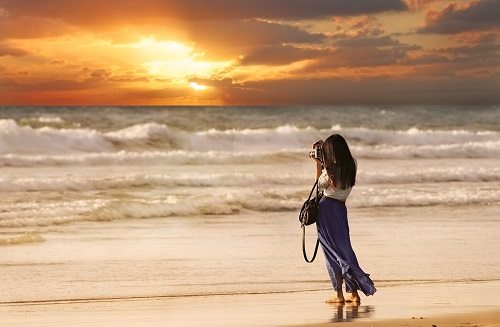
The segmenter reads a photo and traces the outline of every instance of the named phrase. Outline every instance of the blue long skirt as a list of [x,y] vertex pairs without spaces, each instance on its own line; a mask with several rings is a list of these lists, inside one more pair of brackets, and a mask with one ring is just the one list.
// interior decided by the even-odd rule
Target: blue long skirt
[[360,290],[366,295],[373,295],[376,291],[373,281],[370,279],[369,274],[365,273],[360,267],[350,241],[348,220],[347,217],[347,209],[345,203],[325,196],[320,200],[319,207],[319,215],[316,223],[317,227],[319,240],[325,255],[327,268],[334,290],[337,291],[342,286],[337,284],[336,274],[341,275],[345,282],[346,291]]

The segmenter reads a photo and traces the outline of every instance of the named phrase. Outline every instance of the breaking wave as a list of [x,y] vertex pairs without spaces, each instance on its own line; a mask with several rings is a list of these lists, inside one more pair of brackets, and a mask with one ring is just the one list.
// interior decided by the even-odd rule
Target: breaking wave
[[44,242],[45,240],[40,234],[33,232],[27,232],[25,233],[19,234],[14,236],[4,237],[0,237],[0,246],[4,246],[15,245],[33,243]]
[[[0,192],[53,191],[87,191],[149,187],[250,187],[261,188],[265,186],[289,186],[306,185],[311,182],[312,174],[262,173],[214,173],[206,174],[200,173],[195,175],[191,174],[132,174],[101,177],[89,176],[64,176],[20,177],[0,178]],[[360,170],[357,178],[359,183],[363,185],[376,184],[401,184],[457,182],[500,182],[500,168],[474,168],[458,167],[456,168],[424,168],[408,171],[401,169],[396,169],[389,171],[378,171],[374,172]]]
[[[31,202],[13,203],[6,205],[0,213],[0,227],[31,227],[56,225],[79,221],[102,221],[167,217],[180,217],[218,215],[235,215],[245,212],[264,212],[277,211],[290,212],[290,219],[295,219],[298,211],[307,194],[307,190],[302,187],[271,189],[264,191],[253,190],[249,191],[233,191],[217,194],[210,193],[191,195],[174,195],[129,199],[101,199],[73,201],[46,201],[42,203]],[[439,192],[435,191],[434,183],[429,183],[410,187],[406,185],[395,185],[389,188],[356,187],[353,191],[354,196],[349,199],[349,208],[360,208],[414,206],[452,205],[485,205],[495,203],[500,203],[500,189],[497,182],[492,185],[475,188],[467,188],[465,182],[460,188],[455,185],[447,186],[441,186]]]
[[18,125],[14,120],[0,120],[0,165],[30,165],[29,161],[38,164],[76,164],[80,163],[101,164],[140,161],[144,159],[164,159],[170,157],[183,157],[180,163],[190,163],[208,159],[208,163],[217,161],[209,157],[225,153],[226,159],[235,160],[236,163],[248,161],[249,156],[259,161],[275,154],[289,157],[306,151],[315,140],[323,138],[333,133],[341,133],[351,142],[353,152],[359,157],[388,158],[428,157],[432,158],[453,157],[477,158],[486,157],[500,157],[500,133],[491,131],[439,130],[420,130],[415,128],[397,131],[362,128],[344,128],[338,125],[333,126],[329,129],[317,129],[312,127],[300,128],[288,124],[276,128],[211,130],[191,132],[156,123],[139,124],[115,131],[107,132],[77,128],[66,128],[58,129],[46,126],[39,128]]

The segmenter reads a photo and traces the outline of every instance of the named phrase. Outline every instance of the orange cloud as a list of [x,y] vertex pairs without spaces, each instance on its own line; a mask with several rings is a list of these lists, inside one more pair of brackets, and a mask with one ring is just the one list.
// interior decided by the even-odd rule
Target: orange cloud
[[[400,93],[391,102],[431,101],[442,102],[469,101],[479,95],[476,86],[498,80],[498,69],[494,67],[498,52],[496,41],[500,32],[487,11],[496,8],[491,0],[474,1],[459,5],[449,1],[442,4],[432,0],[383,0],[377,1],[355,0],[272,0],[266,1],[236,0],[232,1],[170,0],[124,0],[120,2],[89,0],[82,2],[55,0],[24,1],[14,0],[0,0],[0,104],[216,104],[223,104],[346,103],[387,102],[386,96],[395,90]],[[411,88],[424,92],[430,80],[433,86],[446,92],[431,91],[432,96],[413,96]],[[447,33],[439,38],[439,47],[431,44],[426,33]],[[496,101],[496,95],[487,87],[482,101]],[[457,83],[455,78],[473,79],[473,84]],[[454,92],[461,87],[463,92],[458,97]]]
[[500,2],[496,0],[475,0],[465,4],[460,4],[454,3],[450,4],[440,11],[430,10],[427,14],[425,25],[419,29],[419,33],[430,33],[453,34],[473,30],[497,29],[500,28]]

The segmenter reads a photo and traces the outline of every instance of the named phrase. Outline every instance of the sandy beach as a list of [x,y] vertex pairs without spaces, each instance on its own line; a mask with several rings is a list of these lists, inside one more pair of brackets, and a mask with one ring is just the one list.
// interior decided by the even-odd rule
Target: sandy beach
[[[120,1],[0,0],[0,327],[500,327],[500,0],[124,0]],[[328,303],[348,300],[361,303]]]
[[454,282],[442,284],[428,283],[381,287],[376,297],[364,298],[361,304],[332,305],[321,302],[331,294],[325,290],[301,292],[280,292],[276,293],[177,297],[161,296],[142,298],[89,299],[0,304],[2,326],[16,327],[41,326],[129,326],[297,326],[433,326],[500,326],[500,302],[496,295],[500,290],[500,280],[484,282]]
[[[492,311],[483,311],[472,313],[433,316],[424,318],[419,318],[415,317],[403,319],[398,319],[375,321],[341,323],[335,324],[335,326],[370,327],[376,326],[385,327],[401,327],[405,326],[412,327],[422,327],[426,326],[447,327],[491,326],[500,326],[500,319],[498,318],[500,314],[500,310],[494,310]],[[331,322],[321,324],[309,324],[303,326],[316,327],[332,326]]]
[[[483,207],[480,221],[485,226],[491,223],[491,228],[483,230],[484,239],[461,231],[469,231],[473,226],[464,221],[456,221],[455,214],[469,215],[480,208],[456,208],[440,219],[440,225],[446,227],[448,237],[431,232],[435,208],[397,208],[381,210],[370,220],[365,209],[352,210],[353,216],[363,218],[363,226],[353,219],[353,240],[358,240],[375,226],[386,227],[389,221],[405,212],[415,218],[406,222],[404,231],[393,224],[388,234],[374,233],[369,242],[373,247],[363,247],[361,253],[367,257],[380,256],[380,263],[367,262],[377,273],[391,278],[375,280],[378,290],[374,297],[362,297],[361,305],[330,305],[323,302],[333,294],[326,274],[322,255],[311,266],[302,261],[297,227],[289,223],[289,216],[278,213],[256,219],[242,219],[247,222],[242,226],[229,216],[204,217],[187,224],[180,218],[99,222],[98,226],[91,222],[60,226],[44,232],[44,241],[3,247],[1,255],[4,287],[1,291],[0,312],[2,326],[28,327],[33,325],[51,327],[74,325],[89,326],[307,326],[314,324],[361,326],[496,326],[500,315],[500,281],[495,275],[497,247],[489,247],[482,241],[493,240],[498,207]],[[399,258],[392,268],[387,265],[380,253],[391,251],[396,258],[398,252],[388,243],[379,244],[382,239],[394,237],[398,233],[403,233],[407,239],[399,241],[407,256]],[[465,254],[463,261],[478,269],[472,270],[449,266]],[[437,251],[446,255],[448,264],[441,265],[430,256]],[[436,270],[422,269],[418,279],[409,278],[425,263],[436,265]],[[421,234],[412,236],[412,231],[418,228],[426,232],[425,242]],[[479,252],[488,253],[491,259],[484,261]],[[281,236],[277,237],[271,230],[282,229]],[[256,235],[260,235],[259,245],[254,244]],[[230,237],[231,232],[239,234],[238,238]],[[449,278],[438,278],[446,272]]]
[[[500,133],[489,123],[499,110],[485,107],[483,115],[472,115],[468,110],[452,108],[383,108],[310,108],[309,112],[286,108],[192,108],[188,110],[167,108],[108,108],[101,114],[102,108],[5,108],[0,124],[4,145],[0,163],[0,327],[125,326],[303,326],[329,323],[370,326],[494,326],[500,304],[500,240],[497,236],[500,216]],[[378,291],[371,297],[362,297],[361,305],[331,306],[323,302],[333,294],[322,251],[312,265],[303,262],[300,225],[296,216],[313,182],[314,161],[306,157],[312,141],[340,132],[348,139],[359,165],[357,182],[347,202],[351,240],[363,270],[370,274]],[[309,250],[313,247],[316,234],[315,225],[307,228]]]

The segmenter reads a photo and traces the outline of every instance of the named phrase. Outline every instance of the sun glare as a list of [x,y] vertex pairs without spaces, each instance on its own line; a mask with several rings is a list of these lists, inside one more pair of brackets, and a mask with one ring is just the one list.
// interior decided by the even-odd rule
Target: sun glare
[[208,87],[204,85],[201,85],[195,82],[191,82],[189,86],[195,90],[204,90]]
[[[194,77],[201,78],[211,78],[216,72],[228,67],[233,63],[230,61],[218,61],[204,60],[205,52],[196,49],[180,42],[174,41],[159,41],[154,38],[143,38],[132,46],[140,51],[143,62],[142,64],[146,69],[150,75],[169,79],[174,83],[186,84],[189,79]],[[189,83],[190,87],[196,90],[205,90],[206,86],[193,83]]]

